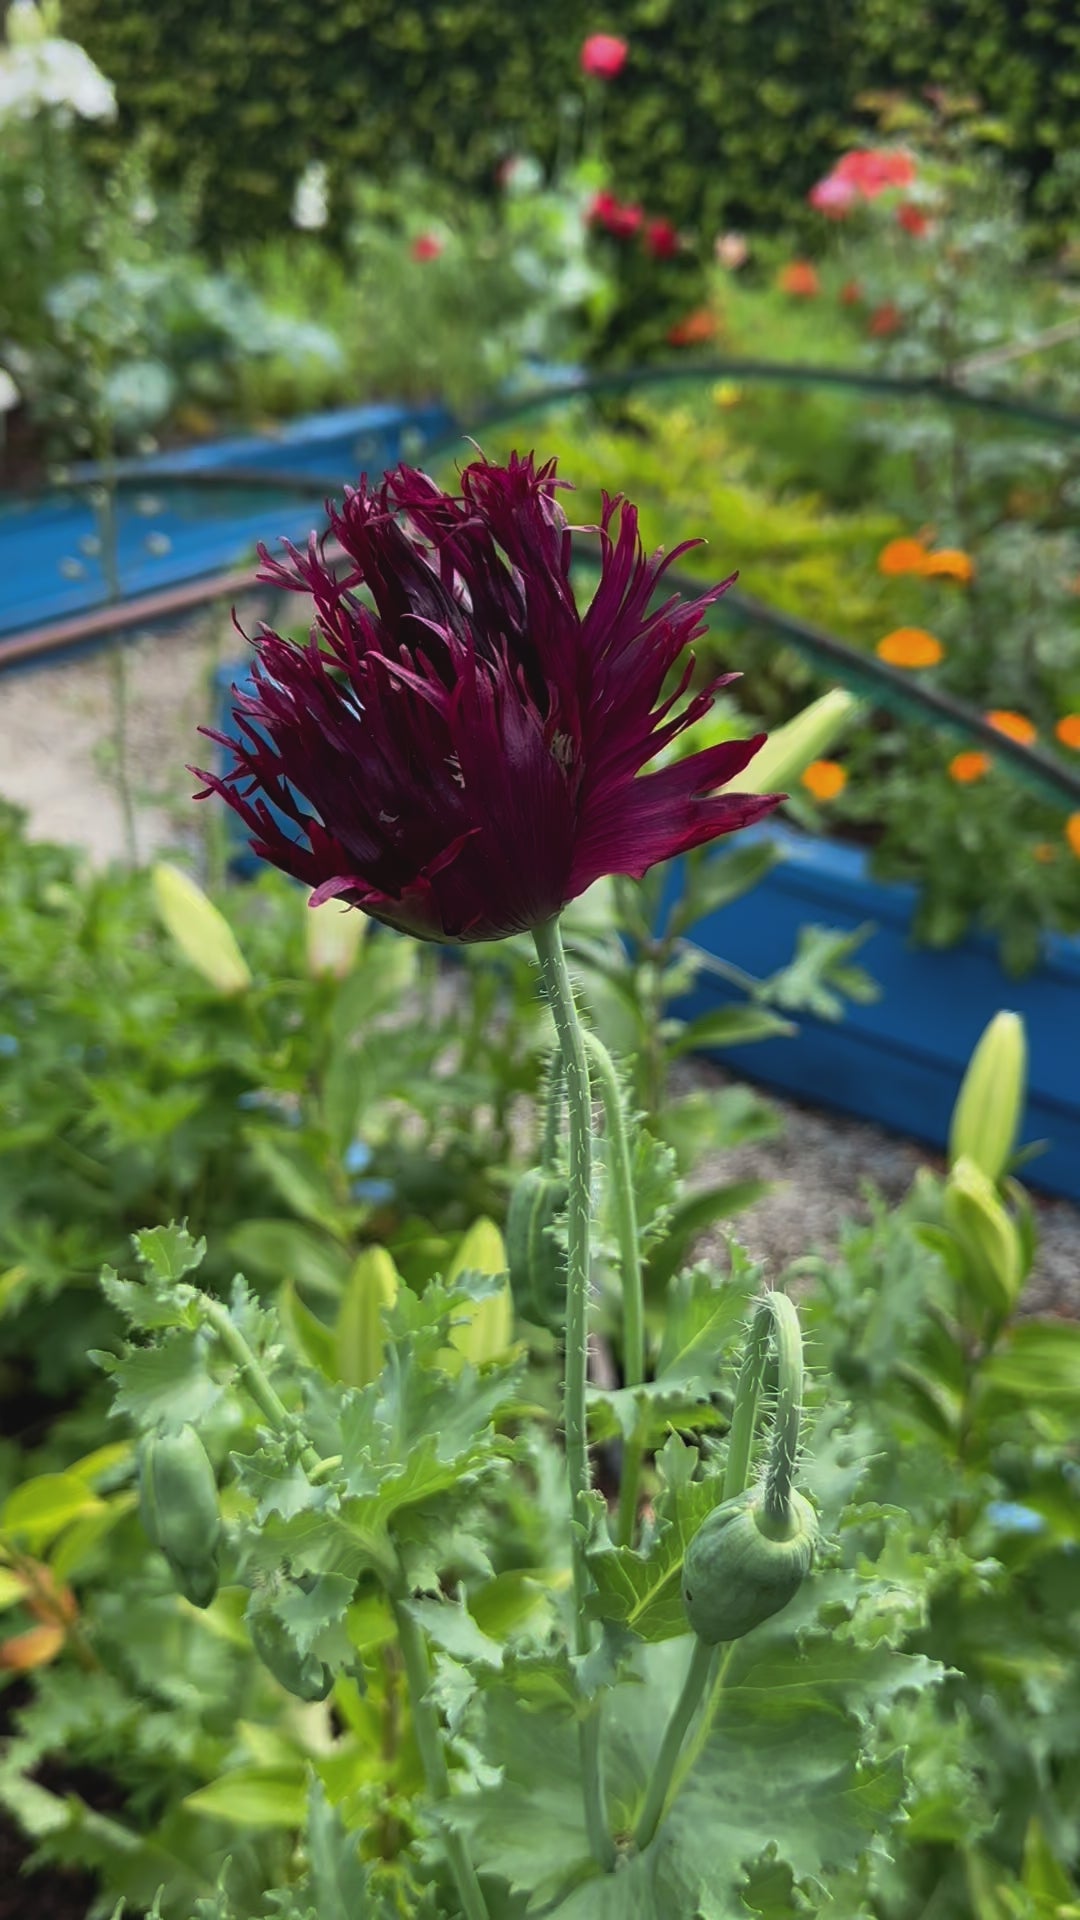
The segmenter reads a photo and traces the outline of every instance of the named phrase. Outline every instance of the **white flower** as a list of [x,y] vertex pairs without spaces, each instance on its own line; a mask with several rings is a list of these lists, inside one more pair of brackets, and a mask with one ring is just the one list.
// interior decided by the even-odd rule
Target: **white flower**
[[314,231],[323,228],[327,223],[329,210],[328,199],[328,177],[326,164],[320,161],[311,161],[297,181],[292,202],[291,217],[293,225],[302,230]]
[[0,367],[0,415],[5,414],[15,408],[19,403],[21,397],[19,389],[9,372],[4,368]]
[[100,71],[81,47],[73,42],[58,38],[20,39],[0,50],[0,119],[10,115],[27,119],[43,108],[69,110],[84,119],[112,119],[116,114],[116,100],[113,85]]

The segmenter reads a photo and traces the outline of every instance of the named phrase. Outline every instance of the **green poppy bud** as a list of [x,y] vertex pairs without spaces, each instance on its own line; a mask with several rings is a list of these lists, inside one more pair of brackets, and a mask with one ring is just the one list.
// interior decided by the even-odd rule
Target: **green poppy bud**
[[196,1606],[208,1607],[218,1588],[217,1554],[222,1534],[216,1480],[202,1441],[192,1427],[186,1426],[174,1434],[151,1434],[143,1444],[140,1462],[140,1517],[149,1540],[165,1554],[178,1589]]
[[527,1319],[544,1326],[559,1327],[565,1315],[566,1253],[551,1232],[565,1211],[568,1194],[567,1180],[535,1167],[520,1177],[511,1199],[506,1222],[506,1246],[511,1291],[519,1312]]
[[302,1655],[281,1619],[268,1608],[263,1607],[247,1617],[255,1652],[271,1674],[287,1692],[304,1701],[313,1702],[324,1700],[329,1694],[334,1683],[334,1676],[329,1667],[312,1652]]
[[748,1490],[716,1508],[703,1523],[687,1549],[683,1573],[683,1600],[690,1626],[705,1643],[713,1646],[740,1638],[784,1608],[794,1596],[811,1566],[817,1534],[816,1515],[804,1496],[792,1491],[788,1505],[787,1530],[769,1521],[763,1493]]

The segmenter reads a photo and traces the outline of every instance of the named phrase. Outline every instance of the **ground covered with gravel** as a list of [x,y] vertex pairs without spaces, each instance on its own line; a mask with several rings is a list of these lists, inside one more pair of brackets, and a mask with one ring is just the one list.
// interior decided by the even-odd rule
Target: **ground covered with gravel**
[[[0,676],[0,795],[27,809],[31,834],[80,846],[97,862],[123,853],[123,827],[115,774],[116,678],[108,653],[100,651],[53,665]],[[868,1188],[894,1203],[907,1191],[917,1166],[937,1163],[932,1150],[855,1120],[787,1101],[775,1101],[784,1124],[776,1137],[743,1145],[701,1168],[702,1181],[762,1179],[772,1182],[768,1195],[738,1218],[739,1235],[773,1275],[802,1254],[835,1252],[844,1218],[869,1218]],[[126,724],[129,776],[138,814],[138,850],[141,858],[192,839],[191,777],[184,768],[201,751],[196,727],[213,716],[212,676],[221,659],[235,659],[243,648],[220,610],[175,632],[138,641],[126,649]],[[1035,1194],[1041,1250],[1025,1301],[1028,1309],[1080,1315],[1080,1208]],[[686,1068],[697,1085],[724,1085],[726,1076],[704,1062]]]

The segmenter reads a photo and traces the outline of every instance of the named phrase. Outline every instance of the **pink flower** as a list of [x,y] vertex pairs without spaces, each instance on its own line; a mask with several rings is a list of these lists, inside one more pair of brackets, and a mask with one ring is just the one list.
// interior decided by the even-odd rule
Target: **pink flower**
[[744,235],[736,231],[731,231],[717,236],[714,246],[715,256],[719,264],[730,271],[736,271],[745,265],[749,257],[749,247]]
[[674,256],[679,252],[680,244],[678,232],[670,221],[662,217],[647,220],[644,230],[644,242],[646,250],[655,258],[666,259]]
[[850,211],[858,196],[857,187],[834,171],[825,176],[813,186],[807,196],[809,204],[818,211],[833,219],[844,219]]
[[642,227],[644,219],[643,209],[638,205],[620,202],[616,196],[608,191],[604,190],[595,195],[588,208],[586,217],[590,223],[601,226],[616,238],[624,239],[633,237]]
[[916,176],[915,164],[911,156],[902,150],[870,149],[856,149],[842,156],[832,171],[831,177],[849,184],[856,194],[872,200],[891,188],[905,188],[912,185]]
[[587,37],[582,46],[580,56],[581,69],[586,75],[603,79],[613,79],[621,72],[628,55],[628,44],[626,40],[614,35],[598,33]]
[[440,256],[444,250],[445,242],[436,234],[428,232],[420,235],[413,241],[410,250],[411,256],[415,261],[422,262],[430,261]]

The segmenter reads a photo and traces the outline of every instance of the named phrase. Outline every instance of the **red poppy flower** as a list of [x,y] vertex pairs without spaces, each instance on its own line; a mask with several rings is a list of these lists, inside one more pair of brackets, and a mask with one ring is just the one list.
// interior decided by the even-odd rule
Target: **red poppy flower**
[[[589,609],[579,613],[571,589],[571,535],[557,500],[555,465],[513,455],[505,468],[477,460],[462,472],[460,496],[443,493],[424,473],[402,466],[373,487],[364,480],[330,512],[330,528],[351,562],[339,581],[315,538],[279,562],[262,550],[260,580],[312,597],[316,617],[309,644],[298,646],[264,627],[257,636],[253,692],[234,695],[239,743],[211,733],[236,761],[225,773],[200,776],[245,820],[255,852],[312,888],[312,905],[334,896],[422,939],[491,940],[543,923],[604,874],[641,875],[655,863],[749,824],[771,810],[780,797],[717,793],[745,768],[765,736],[719,744],[646,774],[640,770],[708,707],[727,674],[677,708],[690,680],[691,658],[674,693],[662,695],[673,664],[704,629],[704,615],[728,581],[690,602],[652,603],[661,575],[680,552],[646,558],[632,505],[604,495],[600,540],[601,576]],[[293,822],[296,839],[273,817],[271,805]]]
[[626,40],[617,36],[598,32],[587,37],[582,46],[580,56],[581,69],[588,76],[609,79],[617,77],[625,64],[628,54],[628,44]]
[[909,202],[903,202],[896,208],[896,219],[901,228],[913,237],[922,238],[928,230],[930,223],[928,216],[917,206]]
[[778,288],[783,292],[794,297],[816,297],[820,292],[820,280],[816,270],[812,263],[804,260],[794,260],[781,269],[777,279]]
[[420,235],[413,241],[410,250],[411,256],[415,261],[422,262],[430,261],[440,256],[444,250],[444,241],[435,234],[429,232]]
[[833,177],[850,185],[856,193],[868,199],[875,198],[892,188],[905,188],[913,184],[916,176],[916,167],[911,155],[899,149],[856,149],[842,156],[832,171]]
[[856,280],[848,280],[841,288],[838,296],[841,304],[845,306],[853,306],[861,303],[863,296],[861,287]]
[[671,258],[678,253],[680,245],[678,232],[672,223],[664,217],[649,219],[644,226],[644,242],[646,249],[653,257],[661,259]]
[[622,239],[631,238],[641,229],[644,219],[643,209],[638,205],[620,202],[611,192],[605,190],[597,193],[589,204],[586,217],[590,223],[601,226],[615,237]]
[[717,331],[716,317],[708,307],[699,307],[686,315],[669,329],[666,337],[669,344],[680,347],[706,344],[715,338]]
[[885,302],[874,310],[869,319],[867,330],[871,337],[888,337],[900,330],[903,324],[903,317],[898,307],[893,302]]

